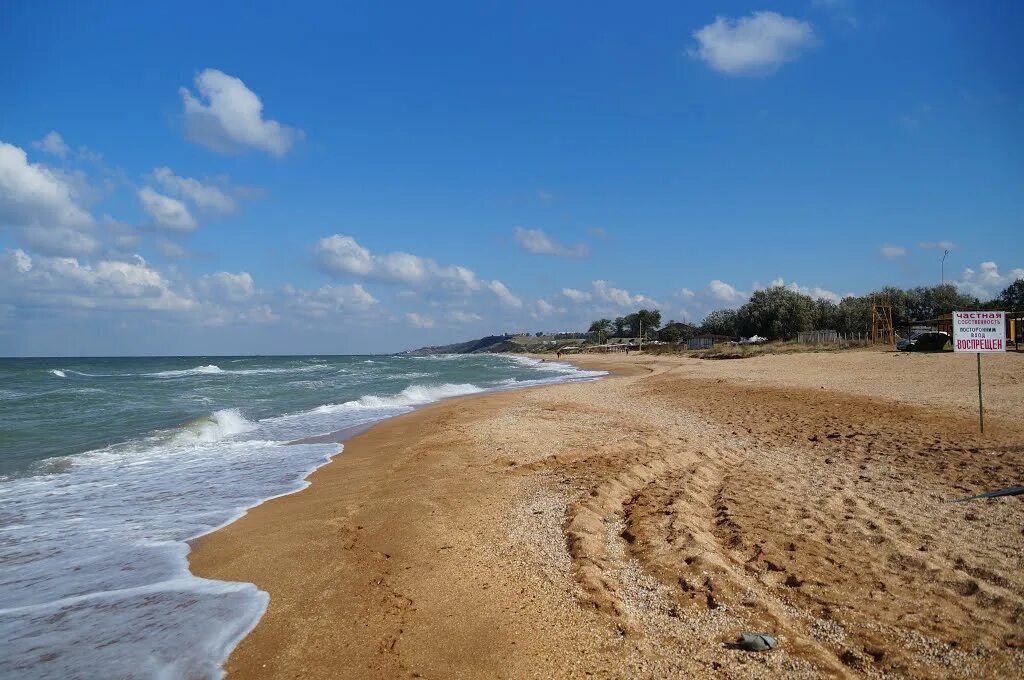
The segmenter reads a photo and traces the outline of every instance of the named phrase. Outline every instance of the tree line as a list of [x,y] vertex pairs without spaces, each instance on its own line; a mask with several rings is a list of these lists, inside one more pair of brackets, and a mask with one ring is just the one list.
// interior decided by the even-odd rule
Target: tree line
[[662,327],[660,311],[643,309],[632,314],[614,319],[597,319],[590,324],[589,333],[600,343],[611,337],[640,337],[642,327],[644,339],[680,342],[702,333],[732,337],[748,337],[756,335],[773,339],[791,339],[802,331],[831,330],[846,334],[871,332],[873,302],[886,296],[892,307],[893,323],[897,330],[908,326],[911,322],[929,320],[958,309],[991,309],[1007,311],[1024,311],[1024,278],[1011,284],[992,300],[983,303],[976,297],[963,293],[953,285],[923,286],[906,289],[887,287],[866,295],[844,297],[838,303],[824,299],[818,299],[788,288],[776,286],[754,292],[749,301],[738,308],[721,309],[710,312],[699,325],[670,320]]

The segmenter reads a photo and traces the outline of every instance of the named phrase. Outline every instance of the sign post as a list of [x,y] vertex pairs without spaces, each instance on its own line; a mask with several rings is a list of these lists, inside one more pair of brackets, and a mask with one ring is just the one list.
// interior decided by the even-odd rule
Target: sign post
[[979,423],[981,432],[984,433],[981,353],[997,353],[1005,352],[1005,312],[997,311],[953,311],[953,340],[955,352],[974,352],[977,356],[978,393],[979,397]]

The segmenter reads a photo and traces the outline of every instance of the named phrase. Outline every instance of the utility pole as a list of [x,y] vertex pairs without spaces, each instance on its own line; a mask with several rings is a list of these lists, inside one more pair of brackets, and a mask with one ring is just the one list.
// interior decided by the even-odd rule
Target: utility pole
[[643,334],[642,319],[638,314],[638,321],[640,334],[638,340],[639,344],[638,347],[638,351],[642,351]]
[[944,264],[945,260],[949,253],[949,249],[944,249],[944,254],[941,261],[941,284],[944,285]]

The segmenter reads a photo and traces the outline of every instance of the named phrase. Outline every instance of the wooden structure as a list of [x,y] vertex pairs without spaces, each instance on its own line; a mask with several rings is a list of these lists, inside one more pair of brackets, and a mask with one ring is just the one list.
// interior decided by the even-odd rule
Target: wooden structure
[[872,314],[870,341],[874,344],[882,343],[895,346],[896,342],[896,336],[893,321],[892,304],[890,296],[886,294],[875,294],[871,296]]

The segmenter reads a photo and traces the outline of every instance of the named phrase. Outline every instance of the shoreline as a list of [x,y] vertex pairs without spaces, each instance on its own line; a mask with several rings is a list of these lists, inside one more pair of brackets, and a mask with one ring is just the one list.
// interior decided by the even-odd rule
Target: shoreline
[[[654,419],[660,426],[622,424],[638,431],[639,449],[631,441],[611,442],[595,433],[620,416],[599,407],[601,398],[646,418],[633,393],[654,401],[679,398],[663,388],[681,384],[726,392],[741,402],[752,389],[761,401],[786,407],[786,393],[764,376],[752,379],[700,363],[641,355],[630,357],[567,357],[562,360],[590,369],[619,369],[602,380],[456,397],[378,423],[347,441],[344,452],[313,472],[303,490],[262,503],[233,523],[193,541],[189,562],[195,576],[253,583],[271,595],[266,612],[224,665],[233,676],[386,677],[414,672],[426,675],[575,676],[587,671],[602,675],[705,671],[714,664],[734,665],[736,653],[719,650],[735,605],[710,609],[710,601],[729,602],[747,575],[731,573],[737,549],[706,545],[700,554],[715,558],[702,569],[723,585],[661,592],[678,574],[671,547],[636,509],[618,505],[616,486],[640,484],[639,493],[675,475],[700,447],[721,447],[728,420],[696,428],[671,415],[708,416],[700,403],[675,404]],[[755,667],[848,674],[851,667],[795,623],[785,622],[788,651],[755,661]],[[694,595],[708,593],[698,613],[713,620],[702,630],[677,630],[680,618],[644,610],[637,583],[680,611],[693,606]],[[942,440],[947,430],[937,419],[949,416],[941,383],[910,414]],[[996,390],[990,441],[1018,445],[1021,431]],[[754,610],[763,621],[787,619],[776,607],[772,569],[766,566],[753,585],[766,591]],[[649,646],[657,634],[687,641],[701,649],[687,661]],[[847,414],[873,407],[860,396],[828,389],[848,402]],[[773,527],[747,527],[736,517],[729,522],[757,534],[764,553]],[[682,452],[664,450],[665,430],[679,429]],[[1015,521],[1020,510],[1010,501],[998,505],[1001,520]],[[691,541],[704,544],[709,537],[691,533]],[[1018,539],[1008,558],[1020,559]],[[720,465],[715,458],[704,460],[709,470]],[[675,517],[685,508],[665,506]],[[818,519],[834,523],[834,512]],[[952,611],[954,619],[974,614]],[[812,580],[804,573],[792,582]]]

